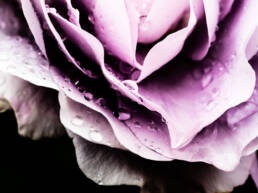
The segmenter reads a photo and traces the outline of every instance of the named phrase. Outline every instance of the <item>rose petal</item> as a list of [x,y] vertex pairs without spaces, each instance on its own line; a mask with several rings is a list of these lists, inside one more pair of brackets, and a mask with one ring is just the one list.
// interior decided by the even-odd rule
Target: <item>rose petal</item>
[[[193,136],[203,128],[214,121],[224,113],[228,109],[235,106],[249,98],[253,91],[255,80],[254,73],[247,61],[245,57],[245,50],[247,42],[255,29],[257,21],[249,19],[250,23],[246,22],[244,27],[242,22],[256,15],[255,9],[258,4],[252,1],[247,1],[239,6],[239,10],[235,10],[236,14],[231,16],[218,39],[217,44],[211,51],[210,58],[205,59],[203,70],[192,71],[192,75],[187,73],[187,69],[195,64],[187,62],[182,59],[174,60],[173,65],[177,63],[182,73],[179,76],[179,71],[175,71],[176,67],[171,65],[156,75],[139,84],[139,92],[144,100],[146,97],[146,106],[151,109],[157,109],[167,121],[171,137],[172,147],[179,147],[189,142]],[[240,81],[239,77],[242,77]]]
[[190,42],[188,42],[188,52],[190,52],[189,56],[190,55],[191,59],[196,60],[202,60],[206,55],[210,47],[211,42],[215,40],[216,38],[215,33],[218,26],[219,16],[219,7],[220,2],[218,1],[213,1],[211,2],[207,0],[203,0],[204,12],[203,19],[199,21],[195,31],[194,32],[191,37]]
[[44,137],[52,137],[59,136],[64,134],[64,129],[59,120],[58,113],[57,96],[57,92],[41,87],[35,86],[23,80],[7,74],[1,72],[0,75],[1,84],[0,91],[0,96],[1,100],[6,100],[14,110],[17,120],[19,132],[22,135],[34,139],[38,139]]
[[251,172],[252,179],[253,179],[255,183],[257,188],[258,188],[258,161],[257,156],[255,160],[255,161],[252,167]]
[[[117,96],[111,96],[107,97],[107,93],[111,94],[113,91],[107,88],[105,84],[99,85],[95,85],[95,89],[97,89],[96,87],[102,86],[102,91],[103,89],[107,90],[103,93],[100,92],[101,96],[97,96],[94,94],[94,90],[92,90],[93,94],[93,98],[91,99],[85,98],[85,93],[78,88],[76,84],[74,84],[67,80],[67,78],[71,72],[71,68],[66,72],[64,68],[60,69],[56,67],[52,67],[51,70],[54,80],[59,86],[65,94],[75,101],[84,105],[92,109],[97,112],[101,113],[107,120],[111,126],[113,130],[116,137],[121,145],[125,147],[131,151],[137,154],[149,159],[160,160],[169,160],[169,158],[165,157],[159,153],[156,152],[142,145],[141,143],[128,128],[127,126],[116,117],[114,116],[114,112],[112,108],[115,108],[114,104],[109,102],[111,102],[112,98]],[[81,82],[85,81],[85,85],[88,85],[87,89],[90,89],[91,83],[86,81],[81,77],[79,73],[76,74],[77,78],[79,78]],[[104,103],[102,105],[101,99]],[[105,103],[109,103],[106,106]]]
[[22,19],[17,16],[18,12],[15,8],[12,1],[8,3],[0,2],[0,9],[5,10],[0,12],[1,21],[0,30],[0,56],[1,66],[0,71],[6,72],[31,82],[36,85],[43,86],[56,89],[56,87],[53,83],[49,75],[48,68],[48,62],[43,58],[41,53],[26,37],[22,37],[20,33],[28,30],[27,26]]
[[[138,80],[138,82],[139,82],[164,65],[175,57],[181,50],[187,37],[188,37],[194,28],[203,10],[202,5],[202,1],[190,1],[190,17],[188,23],[188,25],[182,29],[168,35],[167,37],[160,41],[151,48],[147,54],[144,60],[142,69],[141,70],[141,74]],[[164,1],[155,1],[156,4],[160,3],[161,4],[166,5],[167,1],[163,2]],[[152,29],[147,32],[151,31],[155,32],[156,31]],[[176,8],[172,6],[171,6],[170,5],[171,9]],[[175,3],[173,0],[171,3]],[[173,12],[169,12],[173,14],[175,13]]]
[[41,25],[44,24],[39,22],[41,21],[37,19],[35,19],[39,17],[37,12],[33,9],[39,6],[33,2],[35,1],[21,1],[21,3],[24,15],[31,31],[34,37],[37,44],[44,55],[47,56],[46,51],[43,34],[43,29],[42,31]]
[[[94,61],[98,63],[99,63],[103,62],[104,56],[104,51],[101,43],[94,36],[90,34],[78,27],[70,23],[55,12],[51,11],[49,13],[52,22],[53,20],[53,25],[61,31],[63,36],[68,39],[74,44],[88,57]],[[73,51],[69,52],[72,53],[72,52]]]
[[132,11],[130,8],[127,11],[126,2],[113,0],[111,1],[99,0],[101,1],[94,1],[91,0],[87,1],[79,1],[84,7],[84,11],[90,12],[89,16],[94,24],[94,28],[97,36],[100,39],[108,53],[117,57],[121,60],[133,66],[137,66],[137,63],[135,59],[135,55],[137,35],[137,21],[133,17],[131,21],[129,17],[133,15],[129,13]]
[[79,166],[86,176],[93,180],[97,183],[103,185],[120,185],[124,184],[142,186],[143,182],[143,177],[141,173],[141,170],[137,164],[138,157],[135,156],[126,152],[92,143],[69,131],[70,136],[73,138],[73,142],[75,146],[76,153],[77,159]]
[[[142,19],[140,21],[139,25],[139,29],[138,42],[143,43],[151,43],[156,41],[162,37],[167,31],[171,29],[176,28],[176,26],[182,18],[184,14],[188,11],[189,7],[189,0],[181,0],[180,2],[175,0],[165,0],[161,1],[157,0],[153,0],[150,11],[147,15],[141,15]],[[145,6],[146,2],[144,1],[143,1],[141,6]]]
[[257,55],[258,49],[258,25],[255,31],[249,41],[246,49],[246,56],[248,60],[252,58],[256,53]]
[[37,85],[46,87],[56,89],[56,85],[52,82],[48,68],[49,63],[42,55],[40,51],[25,38],[18,36],[9,36],[5,34],[0,31],[0,57],[1,65],[0,71],[17,76],[32,83]]
[[225,172],[217,169],[209,165],[201,163],[191,163],[176,161],[164,163],[158,162],[153,162],[139,158],[134,155],[127,152],[117,150],[91,143],[76,135],[70,132],[69,133],[73,140],[75,146],[78,163],[85,175],[93,180],[97,183],[103,185],[120,185],[124,184],[131,185],[136,185],[142,187],[142,192],[150,193],[163,192],[181,192],[188,193],[204,191],[208,193],[221,192],[228,192],[232,191],[234,187],[241,185],[245,182],[249,174],[250,169],[254,161],[255,156],[253,155],[242,158],[240,163],[234,171],[230,172]]
[[69,98],[64,95],[65,94],[59,93],[59,101],[61,109],[60,110],[60,118],[63,125],[68,129],[80,136],[94,143],[103,144],[108,146],[117,148],[124,149],[120,144],[115,137],[112,129],[110,125],[106,119],[99,113],[79,103],[74,102]]
[[[48,40],[50,34],[52,39],[53,38],[54,38],[59,47],[63,52],[67,59],[69,61],[74,64],[77,68],[83,71],[81,66],[78,63],[71,55],[68,51],[63,41],[61,36],[60,36],[51,22],[51,21],[48,15],[49,12],[53,12],[56,8],[47,8],[47,6],[45,0],[32,0],[30,1],[21,1],[23,11],[29,26],[34,36],[36,42],[39,47],[43,53],[46,57],[54,53],[50,53],[51,47],[50,43],[49,38]],[[45,39],[47,39],[45,43],[44,41]],[[48,45],[45,45],[46,42]],[[48,49],[45,48],[48,46]],[[53,43],[53,39],[52,41],[51,43]]]

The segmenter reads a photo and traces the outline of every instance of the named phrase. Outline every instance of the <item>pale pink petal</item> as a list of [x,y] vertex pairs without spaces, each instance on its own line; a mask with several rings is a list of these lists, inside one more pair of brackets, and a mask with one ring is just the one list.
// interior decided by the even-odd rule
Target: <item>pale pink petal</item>
[[25,33],[26,35],[31,36],[27,25],[23,18],[17,16],[22,13],[20,13],[12,6],[17,5],[12,2],[2,2],[1,0],[0,5],[1,9],[0,16],[1,20],[0,31],[0,71],[8,73],[19,77],[35,84],[41,86],[52,88],[56,88],[55,84],[52,81],[48,69],[48,61],[43,57],[41,52],[37,48],[28,38],[21,35]]
[[59,120],[58,111],[59,109],[56,91],[33,85],[28,82],[10,75],[0,72],[0,95],[1,101],[6,101],[14,111],[16,116],[18,127],[19,134],[33,139],[37,139],[47,137],[54,137],[62,135],[66,132]]
[[[141,16],[141,19],[139,25],[139,29],[138,42],[143,43],[151,43],[156,41],[162,37],[165,33],[176,28],[179,22],[189,10],[189,0],[183,0],[179,1],[175,0],[162,0],[164,1],[157,0],[153,0],[151,7],[148,14],[146,15]],[[146,1],[141,1],[142,5],[142,6],[146,6]],[[141,5],[137,5],[140,7]]]
[[96,35],[100,40],[103,44],[109,55],[115,56],[121,60],[133,66],[137,66],[137,63],[135,59],[135,55],[137,35],[137,20],[129,18],[133,15],[131,13],[132,9],[123,1],[111,0],[108,1],[104,0],[100,0],[98,1],[81,1],[83,7],[85,7],[84,11],[90,11],[89,19],[93,22]]
[[68,129],[87,140],[99,144],[103,144],[108,146],[117,148],[124,149],[117,140],[110,125],[106,119],[99,113],[79,103],[77,103],[72,100],[64,95],[65,94],[59,93],[60,113],[60,118],[63,125]]
[[18,35],[14,36],[9,36],[5,34],[0,32],[0,59],[1,63],[0,71],[17,76],[32,83],[37,85],[55,89],[57,88],[53,82],[48,69],[49,63],[42,55],[40,51],[25,38]]
[[184,145],[190,141],[201,129],[214,121],[218,118],[228,109],[235,106],[248,99],[252,94],[255,82],[255,76],[254,72],[247,61],[245,55],[245,50],[247,42],[255,29],[256,25],[256,20],[249,20],[246,18],[254,17],[256,13],[255,9],[258,5],[255,1],[246,1],[244,5],[239,6],[239,10],[234,13],[228,21],[217,42],[216,46],[212,49],[209,57],[201,63],[204,63],[195,70],[191,70],[191,66],[198,65],[181,59],[175,60],[162,72],[157,72],[158,76],[154,75],[145,81],[139,84],[139,93],[147,100],[145,105],[151,109],[157,109],[167,121],[171,138],[172,147],[178,147]]
[[140,186],[143,192],[153,193],[162,192],[183,192],[185,193],[200,192],[212,193],[217,192],[231,192],[233,188],[243,184],[249,175],[250,170],[255,160],[255,155],[246,156],[241,159],[240,163],[233,171],[229,172],[222,171],[214,167],[204,163],[192,163],[179,161],[167,162],[154,162],[143,159],[127,152],[114,149],[91,143],[76,135],[70,132],[69,133],[73,140],[75,146],[78,163],[85,175],[93,180],[97,183],[103,185],[119,185],[124,184]]
[[[45,1],[46,0],[33,0],[29,1],[21,1],[23,10],[29,26],[32,32],[39,47],[46,57],[49,57],[50,51],[46,51],[46,47],[45,42],[49,43],[49,39],[45,41],[46,38],[51,34],[55,40],[58,45],[59,49],[61,49],[65,55],[65,57],[79,69],[83,71],[81,67],[78,63],[68,51],[64,43],[62,38],[53,25],[48,15],[51,12],[55,12],[57,8],[48,7]],[[38,32],[43,31],[40,33]],[[48,50],[50,49],[49,47]]]
[[[101,43],[94,36],[83,30],[75,25],[74,25],[63,18],[55,12],[49,11],[49,15],[53,24],[59,32],[65,39],[66,42],[68,39],[80,49],[83,53],[87,57],[95,62],[100,63],[102,63],[104,59],[104,51]],[[74,51],[67,50],[71,53]]]
[[252,179],[253,179],[255,183],[257,188],[258,188],[258,160],[256,156],[256,159],[253,165],[251,172]]
[[[175,32],[170,34],[162,40],[160,41],[151,48],[148,52],[143,62],[143,66],[141,70],[141,74],[138,80],[138,82],[149,76],[149,75],[163,66],[175,57],[182,49],[185,41],[190,34],[193,30],[200,16],[202,15],[203,9],[202,0],[197,0],[199,1],[190,1],[190,17],[187,26]],[[165,2],[161,1],[155,1],[155,3],[165,5]],[[155,31],[156,30],[152,29],[148,31],[155,32]],[[171,9],[177,8],[170,5]],[[165,12],[163,16],[166,16],[167,13]],[[171,3],[175,3],[173,0]],[[173,13],[175,12],[171,12],[169,13]],[[163,19],[163,21],[167,21],[165,20]],[[177,4],[181,4],[181,1],[180,3]]]

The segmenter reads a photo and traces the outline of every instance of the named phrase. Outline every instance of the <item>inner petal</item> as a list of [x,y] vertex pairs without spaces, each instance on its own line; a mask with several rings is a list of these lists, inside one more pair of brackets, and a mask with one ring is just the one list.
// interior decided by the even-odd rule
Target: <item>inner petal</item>
[[143,43],[150,43],[156,41],[162,37],[166,33],[170,30],[172,31],[176,29],[181,20],[184,16],[189,10],[189,0],[183,0],[179,1],[173,0],[165,0],[161,1],[157,0],[141,0],[136,3],[136,8],[138,11],[140,19],[139,25],[138,36],[138,42]]

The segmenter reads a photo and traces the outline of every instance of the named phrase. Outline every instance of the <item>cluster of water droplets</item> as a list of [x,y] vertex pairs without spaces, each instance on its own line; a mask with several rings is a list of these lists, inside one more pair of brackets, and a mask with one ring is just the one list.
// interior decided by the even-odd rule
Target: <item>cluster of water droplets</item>
[[200,67],[198,67],[192,71],[192,75],[194,80],[202,82],[201,83],[202,88],[205,88],[212,82],[213,78],[212,69],[213,71],[213,65],[210,65],[213,63],[207,62],[208,63],[204,63],[206,64]]
[[36,83],[45,84],[53,84],[48,71],[48,67],[49,63],[42,55],[42,53],[38,50],[34,46],[30,44],[28,40],[19,36],[9,36],[5,34],[0,32],[0,37],[1,41],[0,48],[0,58],[1,70],[5,71],[12,74],[19,76],[25,79],[32,80]]
[[[95,142],[100,143],[102,142],[103,138],[102,134],[98,131],[100,130],[95,129],[92,125],[88,132],[88,135],[91,140]],[[87,127],[88,125],[87,121],[86,123],[83,117],[78,115],[76,115],[72,118],[71,123],[74,127],[80,128],[87,124]],[[88,116],[90,116],[89,114]]]
[[144,118],[140,116],[138,118],[137,114],[135,117],[131,117],[131,119],[126,121],[125,122],[128,127],[136,136],[141,142],[144,145],[148,148],[160,154],[164,153],[163,152],[161,147],[158,141],[157,142],[157,138],[160,138],[161,135],[159,134],[163,133],[162,128],[165,127],[166,122],[164,118],[155,120],[157,119],[156,118],[152,119],[149,117],[148,119]]

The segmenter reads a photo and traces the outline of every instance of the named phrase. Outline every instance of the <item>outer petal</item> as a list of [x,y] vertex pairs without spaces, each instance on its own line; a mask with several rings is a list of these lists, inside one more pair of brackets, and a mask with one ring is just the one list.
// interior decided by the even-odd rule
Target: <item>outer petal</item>
[[0,67],[0,71],[12,74],[21,78],[29,81],[37,85],[53,88],[56,88],[51,79],[49,75],[48,68],[48,63],[42,56],[41,52],[26,38],[21,36],[20,33],[24,33],[24,31],[29,34],[27,31],[28,29],[22,17],[15,16],[20,12],[13,7],[13,2],[5,3],[1,0],[0,5],[1,10],[5,10],[0,12],[1,21],[0,30],[0,60],[1,62]]
[[56,89],[56,85],[52,82],[48,68],[49,62],[45,59],[44,59],[40,51],[25,38],[18,36],[9,36],[5,34],[0,32],[0,59],[1,63],[0,66],[0,71],[17,76],[32,83],[37,85],[46,87]]
[[125,149],[120,144],[115,137],[112,129],[110,125],[104,117],[99,113],[79,103],[77,103],[72,100],[64,95],[65,94],[59,93],[59,101],[61,109],[60,110],[60,118],[63,125],[68,129],[72,131],[78,135],[94,143],[104,144],[105,145],[122,149]]
[[107,147],[92,143],[71,132],[68,132],[73,139],[73,142],[75,146],[76,153],[77,159],[79,166],[86,176],[93,180],[97,183],[101,185],[120,185],[124,184],[142,186],[143,184],[143,175],[141,170],[137,162],[139,158],[127,152]]
[[79,166],[86,175],[97,183],[103,185],[119,185],[123,184],[132,185],[136,185],[142,187],[142,193],[155,193],[160,192],[164,193],[173,192],[182,192],[186,193],[199,192],[205,192],[209,193],[220,192],[228,192],[232,191],[234,187],[238,186],[244,183],[248,176],[254,160],[254,155],[242,158],[240,163],[234,171],[230,172],[225,172],[203,163],[191,163],[176,161],[164,163],[158,162],[153,162],[139,158],[127,152],[113,149],[91,143],[74,134],[70,133],[76,149],[76,153]]
[[251,175],[255,183],[257,188],[258,188],[258,161],[257,156],[251,170]]
[[49,137],[58,136],[64,134],[64,129],[59,120],[58,115],[57,94],[55,91],[49,90],[41,87],[35,86],[23,80],[7,74],[0,73],[1,84],[0,91],[0,96],[1,100],[6,100],[14,110],[17,120],[19,131],[21,135],[34,139],[38,139],[44,137]]

